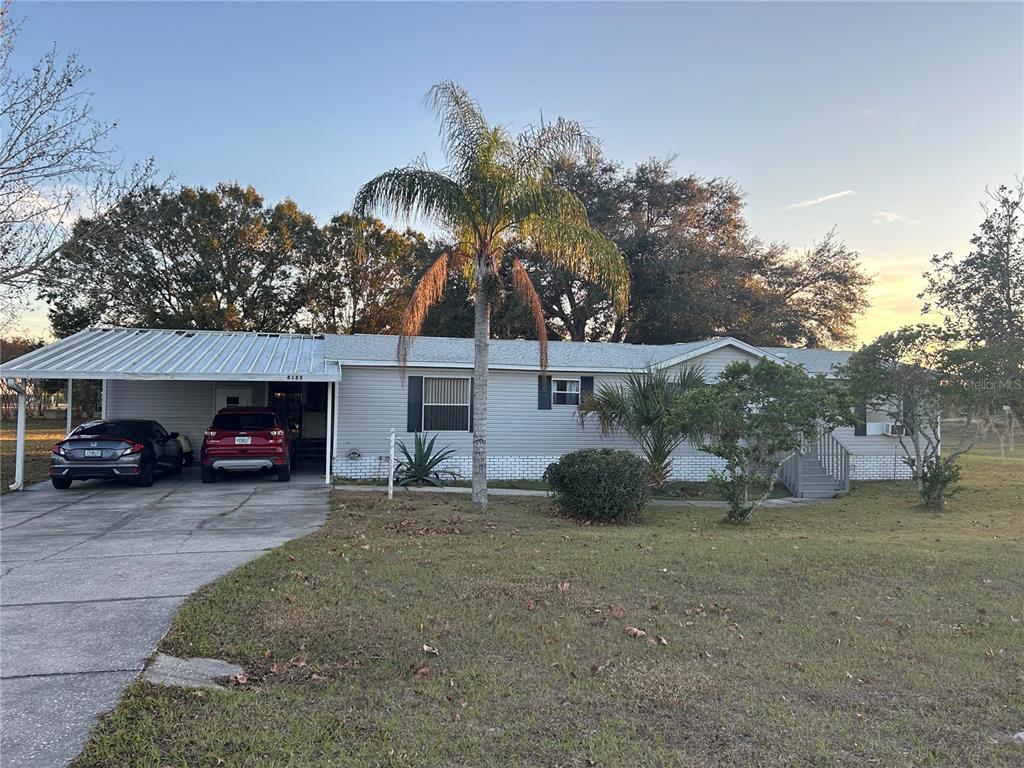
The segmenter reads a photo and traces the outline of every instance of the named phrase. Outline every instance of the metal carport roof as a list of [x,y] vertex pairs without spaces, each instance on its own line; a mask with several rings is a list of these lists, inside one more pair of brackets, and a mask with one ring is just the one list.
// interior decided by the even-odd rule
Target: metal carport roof
[[280,380],[336,381],[340,374],[338,366],[325,360],[325,341],[321,335],[224,331],[106,328],[90,328],[2,364],[0,372],[4,378],[187,380],[275,381]]

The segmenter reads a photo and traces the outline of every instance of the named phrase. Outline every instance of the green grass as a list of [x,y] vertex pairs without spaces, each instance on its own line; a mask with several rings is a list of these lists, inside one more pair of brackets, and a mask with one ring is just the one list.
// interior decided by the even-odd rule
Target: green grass
[[[66,436],[64,420],[40,419],[27,419],[26,424],[26,456],[24,472],[24,482],[26,486],[48,479],[52,445]],[[3,420],[0,426],[0,493],[7,493],[14,476],[16,445],[16,420]]]
[[[136,684],[97,730],[76,768],[99,766],[880,766],[1021,766],[1024,747],[993,741],[1024,728],[1024,459],[967,458],[964,489],[939,516],[921,511],[906,484],[872,482],[833,504],[759,511],[750,527],[724,527],[719,509],[652,508],[646,524],[628,527],[583,526],[552,515],[547,499],[494,497],[486,515],[473,512],[464,498],[430,495],[387,499],[375,494],[335,494],[335,511],[325,528],[242,567],[190,598],[175,619],[161,650],[181,656],[213,656],[242,662],[249,674],[247,683],[218,695]],[[628,638],[626,627],[645,629],[647,638]]]

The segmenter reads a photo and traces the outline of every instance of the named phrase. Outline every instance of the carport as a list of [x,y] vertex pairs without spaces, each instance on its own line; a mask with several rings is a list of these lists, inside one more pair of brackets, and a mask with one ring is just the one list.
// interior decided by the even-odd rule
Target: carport
[[[15,477],[10,489],[23,490],[25,446],[25,395],[22,381],[28,379],[67,379],[69,387],[76,378],[102,381],[101,417],[105,418],[145,418],[159,421],[170,430],[187,435],[198,452],[203,431],[218,408],[227,405],[265,405],[290,410],[302,429],[308,420],[309,444],[324,443],[324,482],[330,484],[337,402],[336,387],[342,375],[339,364],[325,360],[325,344],[322,335],[223,331],[104,328],[90,328],[3,364],[0,373],[18,393],[18,411]],[[68,431],[72,427],[69,406]]]

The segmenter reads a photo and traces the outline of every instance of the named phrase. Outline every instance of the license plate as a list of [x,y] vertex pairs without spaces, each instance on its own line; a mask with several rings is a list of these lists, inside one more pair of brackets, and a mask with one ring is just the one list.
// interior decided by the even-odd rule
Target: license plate
[[84,456],[87,458],[97,458],[102,457],[102,450],[98,449],[86,449],[84,452]]
[[235,436],[235,445],[247,445],[251,444],[251,436]]

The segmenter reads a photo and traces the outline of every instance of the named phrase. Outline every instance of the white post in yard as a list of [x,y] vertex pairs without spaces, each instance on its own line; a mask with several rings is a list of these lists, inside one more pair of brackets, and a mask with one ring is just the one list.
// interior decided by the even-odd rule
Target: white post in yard
[[23,490],[24,482],[25,441],[26,435],[26,396],[23,382],[20,383],[12,379],[8,379],[6,384],[17,392],[16,446],[15,469],[14,482],[8,487],[13,491]]
[[389,465],[388,488],[388,498],[393,500],[394,482],[395,450],[396,433],[393,427],[390,431],[390,437],[389,441],[390,445],[390,458]]
[[325,483],[330,486],[332,475],[333,445],[333,438],[334,382],[327,382],[327,389],[326,420],[326,443],[325,448],[326,456]]
[[67,396],[66,431],[66,435],[70,435],[72,428],[73,387],[73,380],[69,378],[67,381]]

